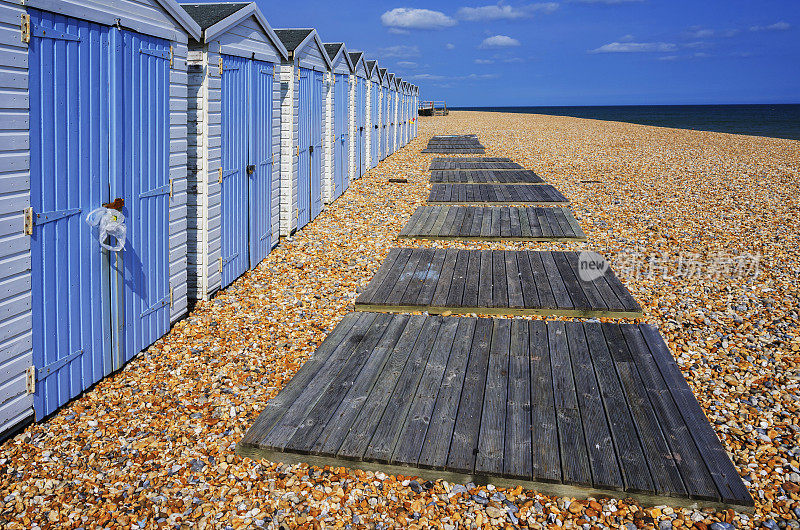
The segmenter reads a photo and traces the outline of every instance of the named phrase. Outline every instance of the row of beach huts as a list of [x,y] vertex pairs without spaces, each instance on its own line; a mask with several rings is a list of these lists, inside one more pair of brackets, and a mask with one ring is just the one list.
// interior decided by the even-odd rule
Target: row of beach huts
[[[205,300],[264,259],[281,238],[301,229],[347,189],[349,184],[416,136],[417,88],[340,42],[325,43],[314,29],[273,29],[255,3],[179,4],[171,0],[0,0],[0,439],[32,421],[42,419],[121,366],[166,333],[173,322],[182,317],[193,300]],[[100,248],[99,231],[85,222],[86,215],[103,204],[121,212],[108,218],[118,223],[124,216],[126,244],[120,252]]]

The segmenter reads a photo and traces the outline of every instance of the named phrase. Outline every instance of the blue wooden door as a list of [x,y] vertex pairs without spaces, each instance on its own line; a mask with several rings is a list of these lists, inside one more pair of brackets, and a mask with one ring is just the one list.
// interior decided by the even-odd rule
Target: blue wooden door
[[380,88],[378,83],[372,82],[371,89],[370,114],[371,118],[370,137],[371,146],[370,159],[370,167],[375,167],[379,160],[379,129],[380,125],[379,104],[379,94]]
[[248,97],[250,90],[250,60],[242,58],[224,55],[223,60],[221,117],[222,132],[221,143],[222,166],[221,183],[221,265],[222,287],[226,287],[247,270],[250,264],[248,219],[249,201],[249,178],[247,173],[248,159]]
[[[31,265],[33,333],[31,339],[36,379],[34,402],[36,417],[41,419],[121,365],[165,333],[169,325],[169,43],[129,31],[29,9],[32,27],[28,58],[29,63],[32,234]],[[121,252],[102,249],[96,239],[98,234],[82,221],[87,213],[114,198],[123,199],[122,213],[126,218],[127,240]]]
[[334,154],[334,184],[333,197],[337,198],[349,187],[349,172],[347,166],[347,155],[349,151],[348,116],[348,77],[344,74],[336,74],[334,88],[334,136],[333,140]]
[[271,63],[250,59],[250,85],[248,106],[249,116],[248,139],[249,205],[250,257],[249,264],[250,268],[257,266],[268,254],[272,246],[271,214],[272,210],[272,121],[273,67]]
[[390,114],[388,143],[389,141],[389,154],[392,154],[395,150],[395,132],[396,110],[396,92],[390,89],[390,106],[389,110]]
[[313,75],[311,70],[304,68],[299,68],[298,115],[298,162],[297,185],[297,228],[299,229],[305,226],[311,219],[311,169],[310,148],[312,141],[312,115],[313,93],[312,87],[313,81]]
[[381,128],[380,132],[381,154],[383,160],[388,156],[387,147],[387,137],[388,131],[387,127],[388,119],[388,89],[384,86],[381,90],[382,94],[381,103]]
[[[118,170],[112,173],[111,195],[124,197],[128,229],[128,241],[122,254],[124,271],[119,271],[119,259],[116,266],[117,278],[123,277],[124,287],[116,291],[124,297],[124,345],[121,352],[126,362],[169,330],[169,205],[171,193],[169,179],[170,151],[169,132],[170,108],[169,101],[170,69],[169,62],[170,50],[168,41],[127,31],[114,32],[118,56],[116,72],[115,105],[121,112],[116,118],[118,133],[113,144],[122,159]],[[116,282],[112,282],[112,298],[115,292]]]
[[[109,177],[112,155],[108,138],[111,126],[110,73],[109,41],[111,28],[34,10],[28,10],[31,18],[31,37],[28,56],[30,101],[30,158],[31,202],[34,224],[31,240],[32,334],[33,361],[36,371],[34,406],[37,419],[42,419],[114,369],[111,350],[109,274],[109,252],[102,250],[83,218],[88,212],[109,200]],[[92,66],[81,69],[80,64]]]
[[319,71],[313,71],[311,131],[311,148],[310,152],[311,174],[310,184],[311,196],[311,219],[317,218],[322,209],[322,177],[323,155],[323,124],[324,86],[324,73]]

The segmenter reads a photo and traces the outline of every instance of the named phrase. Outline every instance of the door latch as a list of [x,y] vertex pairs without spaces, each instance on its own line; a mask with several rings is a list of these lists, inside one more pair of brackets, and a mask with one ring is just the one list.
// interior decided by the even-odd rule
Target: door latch
[[248,165],[247,168],[247,174],[250,175],[254,174],[255,172],[255,165]]
[[313,144],[312,146],[311,144],[309,147],[309,153],[312,154],[313,154],[314,148]]

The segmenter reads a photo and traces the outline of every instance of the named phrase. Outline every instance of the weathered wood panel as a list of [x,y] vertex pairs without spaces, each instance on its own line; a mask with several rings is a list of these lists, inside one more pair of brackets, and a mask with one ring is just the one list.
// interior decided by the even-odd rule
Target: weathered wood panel
[[536,185],[504,184],[451,184],[433,183],[427,203],[479,205],[484,204],[528,204],[551,205],[565,204],[569,202],[564,195],[551,185],[545,184]]
[[[542,321],[363,313],[347,315],[287,386],[271,401],[236,448],[240,454],[290,463],[352,467],[455,481],[487,481],[504,486],[522,485],[545,493],[582,497],[601,494],[635,498],[646,504],[725,506],[751,511],[753,502],[655,328],[648,325]],[[629,386],[626,377],[640,373],[644,386]],[[672,483],[663,471],[680,467]],[[671,441],[659,451],[645,450],[666,440]],[[643,429],[639,419],[648,417],[653,429]]]

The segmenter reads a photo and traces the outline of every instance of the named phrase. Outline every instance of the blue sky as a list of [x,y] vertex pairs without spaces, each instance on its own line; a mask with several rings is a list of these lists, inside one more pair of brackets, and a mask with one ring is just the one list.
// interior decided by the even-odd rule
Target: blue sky
[[422,99],[446,100],[450,106],[673,104],[735,103],[800,103],[800,0],[568,0],[549,2],[502,2],[498,4],[484,0],[440,2],[383,2],[299,0],[290,4],[269,0],[256,0],[273,27],[316,27],[325,42],[344,41],[350,49],[361,49],[385,67],[420,86]]

